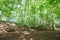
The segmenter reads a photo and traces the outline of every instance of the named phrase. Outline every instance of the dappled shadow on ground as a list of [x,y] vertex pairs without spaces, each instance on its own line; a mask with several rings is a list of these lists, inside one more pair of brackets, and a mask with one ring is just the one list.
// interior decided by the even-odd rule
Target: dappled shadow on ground
[[25,28],[22,26],[18,25],[18,26],[13,23],[5,22],[0,22],[0,40],[60,40],[60,31],[34,31],[33,29],[29,29]]
[[59,33],[55,31],[48,32],[44,31],[45,32],[42,31],[40,32],[33,32],[29,34],[25,34],[21,33],[23,34],[19,33],[12,33],[14,32],[10,33],[6,33],[0,34],[0,40],[60,40],[60,33]]

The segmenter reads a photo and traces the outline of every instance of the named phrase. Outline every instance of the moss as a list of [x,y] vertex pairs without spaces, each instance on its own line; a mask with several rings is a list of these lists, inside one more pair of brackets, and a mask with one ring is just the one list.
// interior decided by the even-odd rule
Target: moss
[[5,31],[9,32],[13,32],[17,31],[13,28],[9,28],[11,27],[5,29],[7,30]]

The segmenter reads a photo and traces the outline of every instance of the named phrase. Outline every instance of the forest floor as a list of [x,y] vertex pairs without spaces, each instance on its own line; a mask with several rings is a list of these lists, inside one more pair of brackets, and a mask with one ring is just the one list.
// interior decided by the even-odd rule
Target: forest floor
[[20,25],[15,25],[14,23],[10,22],[0,21],[0,40],[60,40],[60,31],[36,31],[33,29],[29,29],[24,27]]

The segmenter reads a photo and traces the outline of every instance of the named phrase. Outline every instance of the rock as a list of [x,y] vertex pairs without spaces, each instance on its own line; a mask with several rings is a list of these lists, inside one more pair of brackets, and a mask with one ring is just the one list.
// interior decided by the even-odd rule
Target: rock
[[30,32],[26,31],[21,32],[26,35],[30,34]]

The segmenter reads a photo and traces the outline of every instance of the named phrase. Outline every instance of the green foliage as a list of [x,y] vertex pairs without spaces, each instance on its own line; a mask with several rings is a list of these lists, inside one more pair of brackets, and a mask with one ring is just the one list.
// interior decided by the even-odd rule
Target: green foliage
[[[60,0],[0,0],[0,10],[2,13],[0,18],[2,21],[3,17],[6,17],[6,21],[15,21],[13,22],[19,23],[23,25],[29,25],[30,27],[30,25],[35,27],[36,24],[41,25],[49,24],[49,26],[51,26],[55,24],[58,22],[55,21],[57,21],[60,22],[60,21],[58,21],[58,18],[60,20]],[[50,25],[51,23],[52,25]],[[13,11],[13,12],[12,13],[12,11]],[[12,20],[12,19],[13,19],[14,20]],[[54,23],[54,24],[53,24],[53,23]]]

